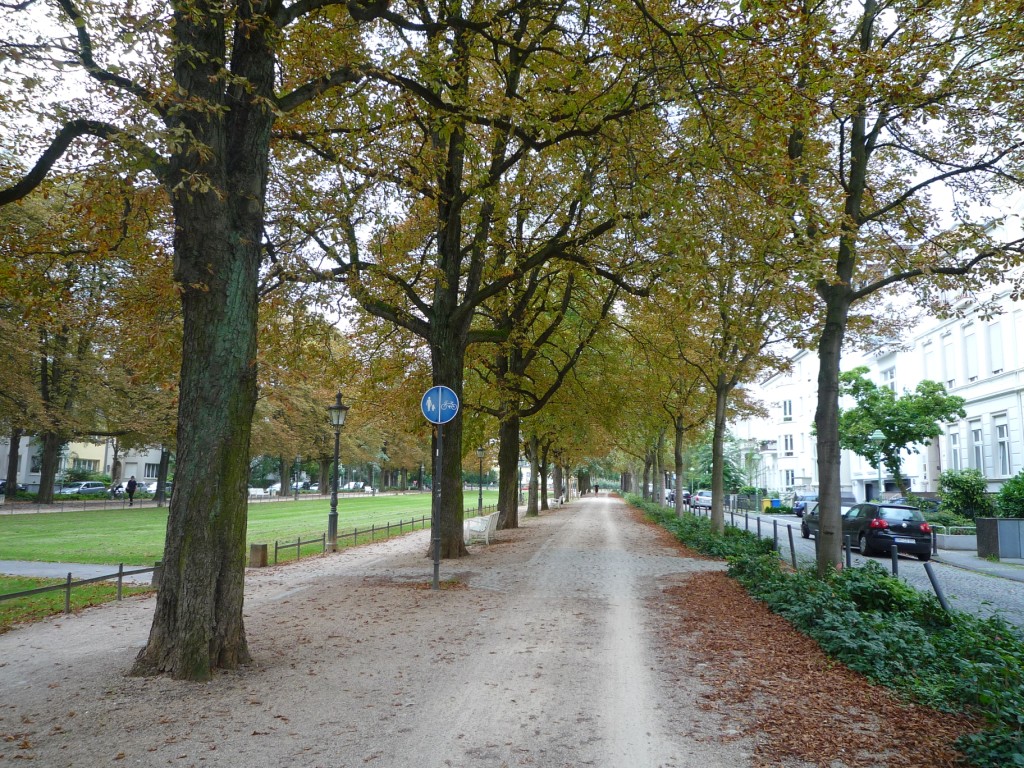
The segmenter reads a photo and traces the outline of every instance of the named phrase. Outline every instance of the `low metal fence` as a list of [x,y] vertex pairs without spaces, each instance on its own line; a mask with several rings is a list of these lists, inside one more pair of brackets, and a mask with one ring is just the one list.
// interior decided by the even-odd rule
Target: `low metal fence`
[[68,573],[64,583],[41,587],[13,593],[0,594],[0,601],[16,599],[61,590],[65,591],[65,599],[64,614],[71,614],[71,590],[77,587],[116,579],[116,597],[118,601],[122,600],[124,577],[158,572],[161,566],[158,564],[152,567],[125,570],[124,564],[120,564],[117,572],[85,579],[73,580],[72,573]]
[[[394,535],[401,535],[407,531],[411,531],[427,527],[431,519],[429,514],[418,518],[413,518],[408,521],[401,520],[397,523],[390,522],[380,525],[373,524],[368,528],[361,529],[353,528],[351,532],[345,533],[339,531],[338,536],[339,546],[344,539],[350,539],[352,547],[361,541],[365,543],[388,538]],[[280,550],[296,549],[296,559],[301,558],[301,547],[317,543],[321,543],[321,552],[327,552],[327,534],[323,533],[316,537],[304,541],[300,536],[295,542],[281,543],[275,539],[274,546],[274,565],[278,564]]]

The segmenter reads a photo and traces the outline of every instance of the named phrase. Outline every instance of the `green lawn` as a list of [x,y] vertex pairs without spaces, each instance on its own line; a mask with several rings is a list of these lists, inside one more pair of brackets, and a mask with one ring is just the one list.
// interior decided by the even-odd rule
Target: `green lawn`
[[[28,560],[147,566],[162,558],[167,508],[129,508],[113,510],[86,510],[33,514],[0,514],[0,560]],[[297,501],[250,502],[247,543],[268,543],[271,547],[271,558],[274,540],[285,541],[318,536],[326,530],[329,507],[328,498],[304,499]],[[340,536],[357,527],[361,529],[430,514],[430,493],[391,496],[340,495],[338,505]],[[468,515],[476,509],[476,494],[467,491],[465,498]],[[495,505],[497,491],[484,492],[484,505]]]
[[[0,633],[6,632],[15,624],[28,621],[63,612],[65,605],[65,591],[56,590],[51,592],[10,600],[0,601]],[[116,599],[116,583],[97,583],[71,588],[71,607],[73,611]],[[60,579],[37,579],[21,577],[11,577],[0,575],[0,595],[24,591],[64,582]],[[149,586],[132,586],[124,585],[123,596],[152,591]]]

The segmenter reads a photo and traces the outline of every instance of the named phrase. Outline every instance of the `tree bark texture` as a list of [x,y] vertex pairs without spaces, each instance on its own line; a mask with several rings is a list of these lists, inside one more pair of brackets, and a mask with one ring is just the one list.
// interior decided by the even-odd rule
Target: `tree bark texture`
[[715,386],[715,408],[714,427],[712,443],[712,489],[711,526],[713,531],[719,534],[724,533],[724,440],[727,427],[727,406],[729,394],[733,388],[724,373],[720,373]]
[[498,459],[499,469],[499,493],[498,504],[499,513],[498,529],[518,528],[518,514],[519,484],[518,467],[519,445],[519,418],[517,410],[499,423],[499,455]]
[[165,673],[188,680],[209,680],[214,668],[233,668],[250,660],[242,618],[250,429],[256,398],[257,279],[260,261],[270,136],[275,115],[265,105],[273,100],[274,40],[261,6],[246,5],[239,8],[238,32],[230,46],[231,71],[236,78],[225,84],[222,72],[229,48],[221,14],[191,14],[188,6],[176,6],[174,25],[179,44],[174,73],[184,106],[168,120],[206,148],[202,154],[183,149],[173,155],[168,182],[174,214],[174,274],[182,296],[184,325],[175,485],[169,510],[162,581],[148,643],[139,654],[135,674]]

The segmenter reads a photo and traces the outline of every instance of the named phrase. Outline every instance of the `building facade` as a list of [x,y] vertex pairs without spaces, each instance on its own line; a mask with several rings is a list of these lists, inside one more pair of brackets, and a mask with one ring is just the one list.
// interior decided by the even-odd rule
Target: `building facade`
[[[161,452],[159,447],[139,450],[119,451],[117,456],[120,472],[115,474],[114,442],[110,439],[101,439],[94,441],[70,442],[61,455],[57,484],[67,470],[81,470],[117,476],[123,481],[134,475],[140,483],[157,481]],[[17,482],[26,485],[30,493],[38,490],[40,480],[41,458],[41,448],[32,437],[22,437],[19,448]],[[10,438],[0,440],[0,475],[5,475],[10,453]]]

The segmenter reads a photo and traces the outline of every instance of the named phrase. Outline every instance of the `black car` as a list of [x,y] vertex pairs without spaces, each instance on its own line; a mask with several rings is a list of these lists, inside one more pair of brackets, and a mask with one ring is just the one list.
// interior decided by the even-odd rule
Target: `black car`
[[[6,480],[0,480],[0,494],[6,494],[7,492]],[[16,492],[27,492],[27,486],[23,484],[19,483],[16,486]]]
[[[859,548],[862,554],[866,556],[877,553],[888,553],[894,543],[899,551],[916,555],[922,562],[930,559],[932,548],[931,529],[920,510],[914,507],[889,503],[862,503],[851,507],[842,517],[842,530],[844,538],[848,536]],[[803,538],[817,535],[820,527],[818,504],[813,504],[805,514],[800,527]]]

